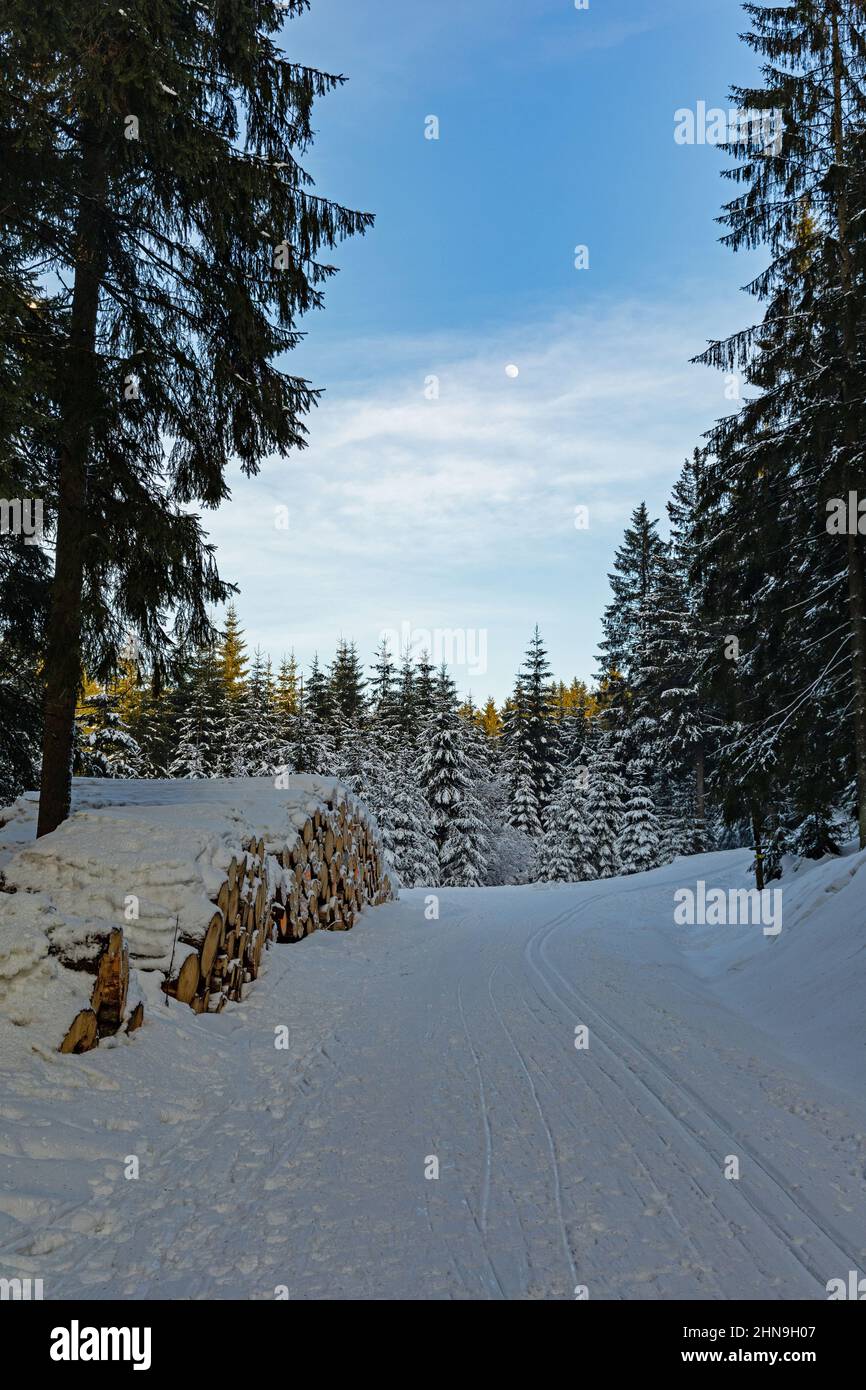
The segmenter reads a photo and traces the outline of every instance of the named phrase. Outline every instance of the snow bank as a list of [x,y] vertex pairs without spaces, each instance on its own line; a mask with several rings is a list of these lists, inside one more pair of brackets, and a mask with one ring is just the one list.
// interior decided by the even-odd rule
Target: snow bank
[[[240,856],[242,843],[254,835],[276,854],[294,846],[307,820],[328,803],[343,802],[375,831],[371,815],[336,780],[294,775],[279,789],[270,777],[195,781],[79,779],[74,784],[73,813],[55,832],[36,841],[37,798],[30,793],[0,812],[0,855],[5,883],[0,898],[0,1018],[38,1037],[41,1045],[58,1046],[76,1011],[87,1006],[96,956],[110,929],[122,925],[133,968],[164,971],[181,963],[187,942],[199,939],[213,912],[213,903],[233,856]],[[267,858],[270,890],[284,870],[276,857]],[[140,988],[130,988],[131,1004],[140,996]]]
[[755,926],[686,928],[690,963],[725,1003],[749,1015],[756,1025],[785,1042],[787,1050],[824,1076],[861,1085],[866,1065],[866,853],[851,850],[846,856],[819,861],[790,861],[782,880],[770,885],[782,893],[782,929],[777,937],[766,937]]

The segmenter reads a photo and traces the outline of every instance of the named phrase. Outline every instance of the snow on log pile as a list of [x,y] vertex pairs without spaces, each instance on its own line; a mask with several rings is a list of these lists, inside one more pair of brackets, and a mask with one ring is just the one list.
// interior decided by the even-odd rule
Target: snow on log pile
[[0,1015],[62,1051],[87,1051],[102,1037],[140,1026],[143,1011],[137,971],[163,972],[163,992],[200,1012],[218,1012],[230,1001],[239,1001],[260,970],[263,952],[270,942],[296,942],[318,929],[349,930],[366,904],[381,904],[393,896],[376,825],[366,808],[335,780],[296,775],[278,779],[224,779],[188,782],[81,779],[75,783],[72,815],[52,834],[35,841],[36,800],[29,794],[0,814],[0,852],[4,880],[0,894]]

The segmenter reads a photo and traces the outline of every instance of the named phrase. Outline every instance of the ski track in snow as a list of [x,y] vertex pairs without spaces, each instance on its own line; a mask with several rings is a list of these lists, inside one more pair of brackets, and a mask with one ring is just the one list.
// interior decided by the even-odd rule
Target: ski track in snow
[[[0,1066],[0,1275],[43,1278],[46,1298],[271,1298],[284,1285],[291,1299],[572,1299],[583,1284],[592,1299],[823,1299],[826,1283],[866,1264],[866,1110],[855,1088],[811,1067],[781,1035],[764,1032],[753,1005],[745,1012],[691,962],[689,941],[672,924],[672,887],[695,877],[694,861],[624,880],[540,888],[439,891],[440,920],[425,920],[425,889],[403,893],[402,901],[365,913],[352,934],[326,934],[268,953],[266,969],[243,1003],[212,1017],[164,1003],[153,977],[145,1029],[83,1057],[38,1056],[24,1072]],[[742,881],[746,858],[735,852],[702,857],[699,872],[722,885]],[[740,1180],[723,1177],[728,1154],[740,1159]],[[289,1050],[274,1047],[275,1028],[290,1029]],[[123,1177],[129,1155],[139,1157],[139,1179]],[[589,1048],[575,1048],[575,1027],[589,1028]],[[438,1157],[439,1180],[424,1179],[425,1162]]]

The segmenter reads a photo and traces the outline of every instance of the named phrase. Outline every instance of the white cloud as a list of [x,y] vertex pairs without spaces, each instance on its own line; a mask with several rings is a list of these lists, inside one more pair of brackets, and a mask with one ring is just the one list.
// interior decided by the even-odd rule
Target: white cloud
[[[492,331],[486,337],[369,342],[341,346],[343,361],[377,364],[364,381],[330,381],[323,403],[310,419],[310,448],[285,460],[268,460],[257,480],[235,479],[233,501],[206,523],[218,545],[221,572],[241,584],[240,612],[250,637],[277,656],[292,645],[305,662],[316,648],[329,658],[338,635],[355,636],[366,661],[382,629],[402,625],[489,630],[490,677],[472,683],[502,696],[535,621],[548,633],[555,664],[563,676],[590,673],[611,560],[631,510],[644,497],[658,514],[685,455],[726,408],[722,379],[687,363],[704,338],[689,310],[638,303]],[[589,506],[590,531],[575,531],[574,508]],[[440,398],[425,400],[424,383],[432,373],[440,378]],[[274,507],[290,508],[289,531],[275,529]],[[724,328],[719,316],[704,308],[705,322]],[[519,379],[505,376],[509,361],[520,366]]]

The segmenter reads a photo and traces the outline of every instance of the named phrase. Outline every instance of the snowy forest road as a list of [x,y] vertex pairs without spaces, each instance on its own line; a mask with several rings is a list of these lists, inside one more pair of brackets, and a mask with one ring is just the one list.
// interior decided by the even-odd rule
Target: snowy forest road
[[[863,1267],[866,1238],[864,1171],[866,1113],[857,1097],[823,1079],[719,995],[672,915],[673,890],[684,870],[676,865],[641,877],[570,886],[437,891],[439,920],[427,920],[425,890],[405,891],[399,902],[368,913],[351,934],[327,934],[270,953],[268,970],[243,1004],[211,1018],[153,1003],[148,1027],[124,1046],[45,1066],[45,1083],[3,1109],[4,1128],[45,1136],[26,1154],[2,1147],[24,1190],[16,1204],[3,1181],[0,1270],[45,1277],[45,1297],[372,1299],[574,1299],[584,1287],[590,1299],[824,1299],[827,1281]],[[727,853],[700,860],[708,882],[741,882],[745,856]],[[139,1177],[125,1181],[122,1164],[139,1157]],[[285,1026],[290,1047],[274,1045]],[[67,1200],[56,1200],[61,1171]]]

